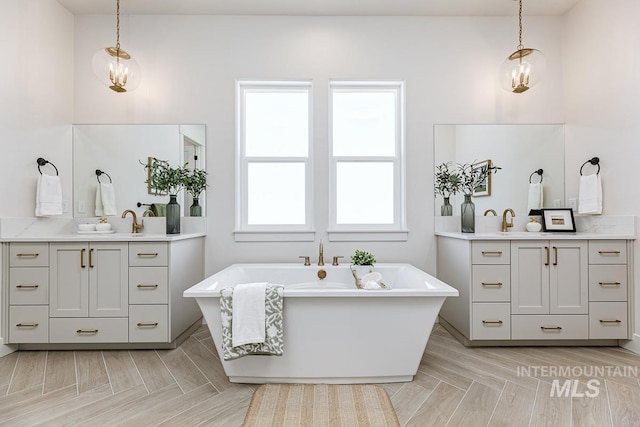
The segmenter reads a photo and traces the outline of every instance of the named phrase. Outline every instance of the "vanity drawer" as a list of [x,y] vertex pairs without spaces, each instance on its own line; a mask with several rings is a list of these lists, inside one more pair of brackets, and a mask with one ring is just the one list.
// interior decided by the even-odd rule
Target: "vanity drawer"
[[472,296],[474,302],[510,302],[510,265],[472,265]]
[[21,268],[17,268],[11,267],[9,275],[9,302],[13,305],[29,305],[48,304],[49,300],[49,269],[45,267]]
[[511,328],[510,303],[474,303],[472,306],[472,340],[507,340],[511,338]]
[[50,318],[50,343],[107,343],[111,342],[124,343],[128,342],[128,329],[127,318]]
[[516,340],[520,339],[525,340],[538,340],[589,339],[589,315],[512,315],[511,321],[512,339]]
[[627,302],[591,302],[589,305],[589,339],[628,339],[628,329]]
[[9,306],[9,343],[47,343],[49,336],[49,327],[48,306]]
[[168,342],[168,305],[132,305],[129,309],[129,342]]
[[589,264],[627,264],[627,258],[626,241],[610,240],[598,240],[589,242]]
[[9,264],[12,267],[33,267],[37,266],[41,267],[45,267],[49,266],[49,247],[47,243],[11,243],[9,250],[10,257]]
[[168,267],[129,267],[129,304],[168,304]]
[[510,264],[510,241],[474,241],[472,244],[472,264]]
[[129,242],[129,266],[168,266],[168,246],[166,243],[148,242]]
[[589,301],[628,301],[628,287],[627,283],[628,274],[626,265],[591,265],[589,268]]

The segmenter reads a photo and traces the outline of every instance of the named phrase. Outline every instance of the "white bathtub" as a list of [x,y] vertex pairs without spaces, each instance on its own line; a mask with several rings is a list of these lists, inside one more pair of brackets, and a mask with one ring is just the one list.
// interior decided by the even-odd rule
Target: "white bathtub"
[[[305,266],[297,264],[235,264],[209,277],[184,292],[184,297],[195,297],[207,323],[219,354],[222,355],[219,298],[219,289],[241,283],[264,281],[285,285],[284,298],[284,356],[268,356],[252,355],[229,361],[221,361],[230,382],[243,383],[375,383],[411,381],[417,370],[437,315],[446,297],[458,295],[458,291],[428,274],[408,264],[376,264],[374,271],[382,273],[382,281],[392,290],[362,290],[356,288],[348,265],[340,266]],[[327,273],[325,280],[319,280],[317,273],[322,269]]]

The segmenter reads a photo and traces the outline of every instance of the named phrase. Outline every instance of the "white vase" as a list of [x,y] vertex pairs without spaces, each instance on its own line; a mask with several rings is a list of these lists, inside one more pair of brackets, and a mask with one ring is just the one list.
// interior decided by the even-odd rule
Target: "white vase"
[[529,223],[526,224],[526,230],[530,232],[537,232],[541,231],[542,227],[542,226],[539,222],[538,223],[536,218],[531,218]]

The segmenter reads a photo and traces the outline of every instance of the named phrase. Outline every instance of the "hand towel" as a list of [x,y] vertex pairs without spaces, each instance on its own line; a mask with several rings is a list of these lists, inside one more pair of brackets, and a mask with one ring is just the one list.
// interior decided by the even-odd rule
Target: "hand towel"
[[543,205],[543,187],[541,182],[537,183],[530,183],[529,187],[528,196],[528,205],[527,212],[533,210],[537,210],[542,209]]
[[101,194],[103,208],[105,216],[112,216],[117,215],[116,201],[114,187],[112,183],[100,183],[99,186]]
[[258,282],[235,285],[233,293],[233,311],[232,334],[233,346],[235,347],[247,344],[264,343],[265,339],[265,300],[266,282]]
[[61,215],[63,210],[62,207],[62,188],[59,176],[56,176],[41,174],[37,182],[36,201],[35,216],[39,217],[44,216]]
[[96,188],[95,205],[95,216],[100,217],[104,216],[104,207],[102,199],[102,193],[101,186],[99,183]]
[[150,209],[154,214],[157,217],[165,217],[166,215],[166,204],[153,203],[155,204],[151,204]]
[[272,284],[270,283],[266,285],[265,300],[265,323],[266,335],[264,343],[254,344],[250,344],[234,347],[232,343],[233,305],[233,295],[234,289],[231,287],[222,288],[220,292],[220,307],[221,319],[223,359],[226,361],[235,359],[249,355],[262,355],[279,356],[283,355],[284,345],[283,320],[284,286],[279,284]]
[[599,174],[591,174],[593,175],[582,176],[580,177],[578,211],[579,214],[602,214],[602,188],[601,179]]

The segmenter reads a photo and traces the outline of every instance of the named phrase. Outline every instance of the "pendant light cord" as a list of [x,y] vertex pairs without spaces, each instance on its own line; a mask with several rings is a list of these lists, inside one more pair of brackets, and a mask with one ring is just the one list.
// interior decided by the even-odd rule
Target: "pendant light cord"
[[522,43],[522,33],[523,29],[522,22],[522,0],[519,0],[519,41],[518,50],[522,50],[524,47]]
[[116,19],[117,37],[116,48],[119,53],[120,49],[120,0],[117,0],[117,12]]

